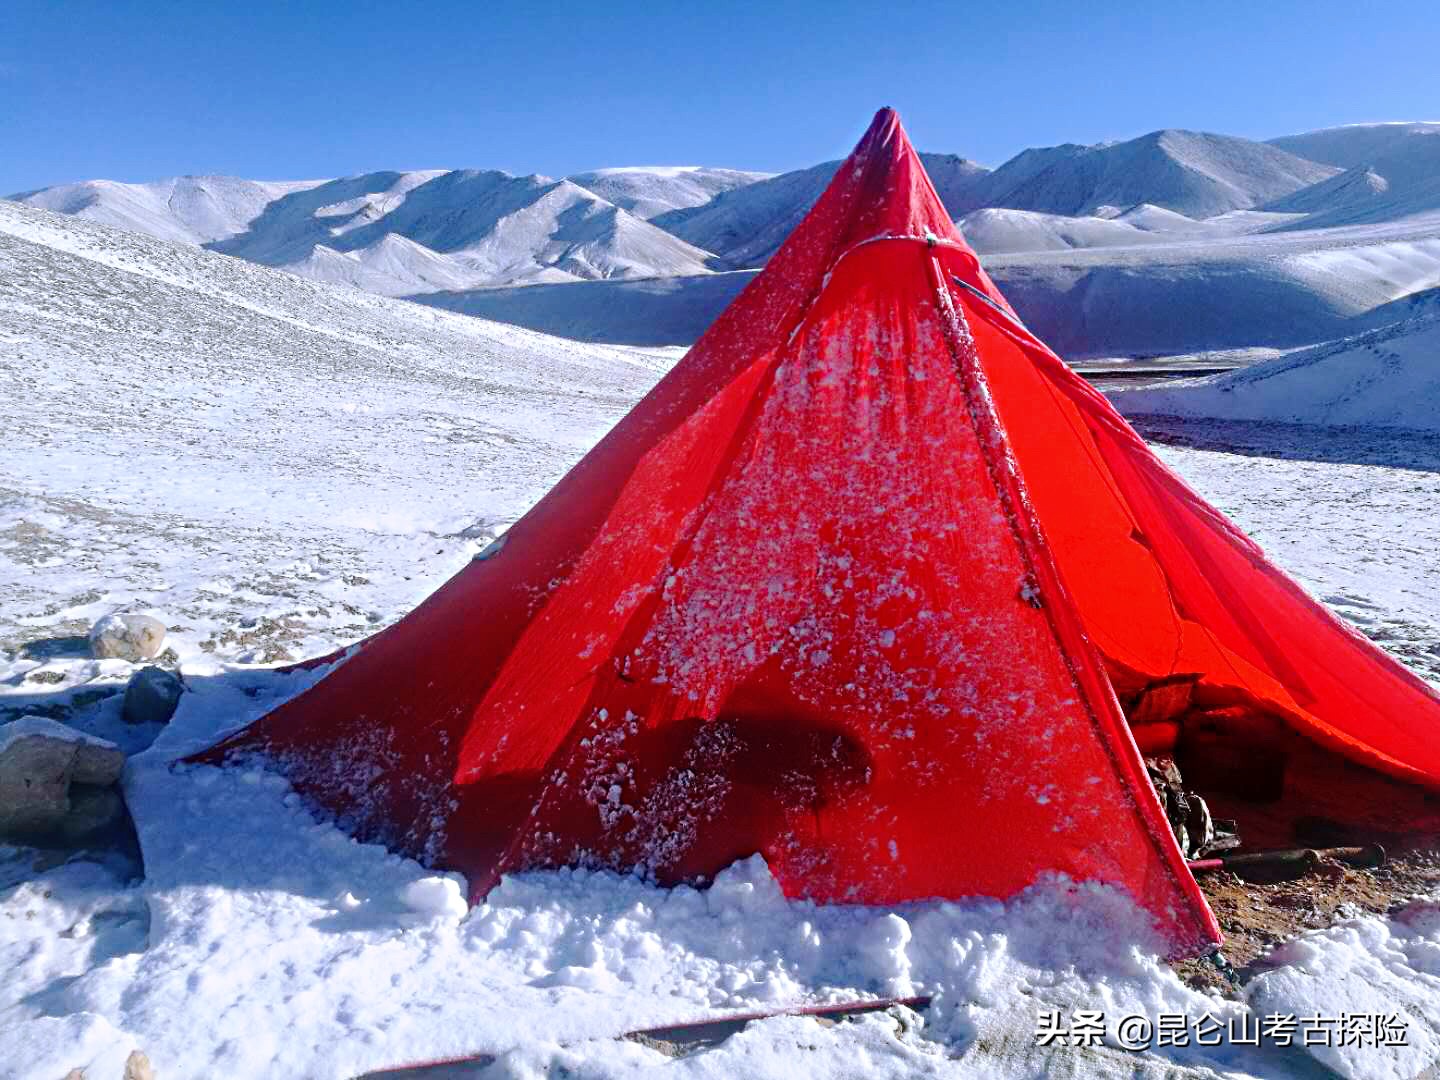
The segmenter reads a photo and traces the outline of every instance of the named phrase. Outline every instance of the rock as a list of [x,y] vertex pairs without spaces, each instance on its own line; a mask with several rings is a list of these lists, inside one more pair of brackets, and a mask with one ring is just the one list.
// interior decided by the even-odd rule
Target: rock
[[100,786],[109,786],[118,782],[123,771],[125,759],[124,753],[112,744],[87,741],[78,744],[71,777],[73,783]]
[[69,793],[70,806],[68,811],[59,823],[58,830],[68,842],[77,843],[108,830],[117,824],[125,813],[125,804],[118,790],[113,787],[93,787],[85,785],[73,785]]
[[122,710],[123,719],[130,724],[167,723],[175,712],[184,689],[183,681],[175,674],[157,666],[147,666],[133,675],[126,687]]
[[167,629],[160,620],[147,615],[123,613],[114,613],[99,620],[90,630],[89,641],[93,655],[99,659],[113,658],[136,662],[156,657],[162,649]]
[[123,1080],[155,1080],[155,1072],[146,1055],[138,1050],[134,1050],[127,1058],[124,1069]]
[[[40,717],[24,717],[0,728],[0,835],[22,835],[66,832],[66,823],[73,811],[71,785],[75,780],[92,786],[89,791],[104,791],[118,779],[124,763],[124,754],[111,743],[87,737],[65,726]],[[84,830],[103,818],[113,819],[114,809],[108,797],[84,797],[73,826]],[[110,794],[118,801],[119,794],[110,790]]]
[[0,834],[22,833],[56,827],[69,809],[68,793],[76,752],[75,744],[41,735],[13,737],[0,753]]

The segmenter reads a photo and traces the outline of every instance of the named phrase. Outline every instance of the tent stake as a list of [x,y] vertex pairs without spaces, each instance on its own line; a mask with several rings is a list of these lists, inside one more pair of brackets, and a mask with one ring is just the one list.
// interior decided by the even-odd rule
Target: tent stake
[[1187,866],[1194,873],[1225,869],[1244,869],[1254,867],[1298,866],[1304,869],[1312,869],[1325,857],[1359,868],[1371,868],[1383,865],[1387,857],[1384,848],[1377,843],[1363,846],[1324,848],[1301,848],[1220,856],[1213,858],[1187,861]]

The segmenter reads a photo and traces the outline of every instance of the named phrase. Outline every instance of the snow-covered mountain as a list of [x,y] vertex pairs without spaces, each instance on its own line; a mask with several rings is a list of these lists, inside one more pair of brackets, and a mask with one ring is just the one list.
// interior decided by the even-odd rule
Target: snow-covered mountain
[[1236,211],[1206,219],[1196,220],[1152,204],[1143,203],[1118,213],[1109,209],[1093,215],[1069,216],[999,208],[985,208],[971,212],[957,222],[967,241],[979,254],[1001,254],[1170,243],[1182,238],[1213,239],[1256,232],[1293,220],[1294,214]]
[[1271,204],[1267,209],[1306,212],[1307,218],[1285,227],[1311,229],[1345,225],[1399,221],[1440,212],[1440,124],[1384,125],[1379,132],[1386,138],[1365,140],[1353,149],[1364,149],[1366,156],[1340,174]]
[[569,180],[641,218],[649,220],[669,211],[702,205],[724,192],[770,178],[773,174],[768,173],[692,166],[653,166],[608,168],[568,176]]
[[[819,198],[841,162],[831,161],[803,170],[793,171],[722,193],[705,204],[656,216],[654,223],[702,249],[715,253],[734,269],[763,265]],[[980,205],[969,196],[978,179],[986,174],[984,166],[955,155],[921,154],[924,165],[948,211],[956,217]]]
[[1369,163],[1378,155],[1414,134],[1440,134],[1440,121],[1425,122],[1392,122],[1346,125],[1268,139],[1268,144],[1307,159],[1346,169]]
[[[270,523],[274,540],[288,533],[318,536],[365,504],[389,506],[373,527],[403,532],[446,532],[523,511],[538,486],[552,482],[656,379],[661,363],[646,354],[549,338],[524,330],[316,282],[188,246],[0,200],[0,348],[9,360],[0,370],[12,391],[0,394],[0,421],[12,439],[3,484],[52,501],[82,499],[114,506],[116,522],[190,516],[212,534],[232,521],[247,537]],[[435,437],[401,468],[393,458],[401,430],[429,430]],[[429,475],[434,481],[416,490],[412,476]]]
[[571,181],[535,176],[518,177],[498,171],[457,170],[453,171],[380,172],[323,182],[267,185],[230,178],[185,178],[148,185],[117,185],[99,181],[19,195],[17,201],[83,216],[168,239],[185,240],[317,280],[351,284],[385,296],[514,283],[700,273],[712,257]]
[[287,265],[308,256],[317,244],[340,245],[346,235],[380,220],[404,204],[412,191],[448,174],[442,171],[379,172],[320,182],[270,201],[242,227],[211,241],[219,249],[243,249],[245,258],[270,265]]
[[382,173],[334,181],[275,200],[243,232],[213,245],[216,250],[323,280],[351,280],[345,261],[362,264],[364,280],[385,274],[385,287],[369,286],[390,295],[450,288],[530,282],[666,275],[703,272],[709,256],[572,182],[536,176],[517,177],[500,171],[457,170],[443,173]]
[[283,196],[317,186],[324,181],[257,181],[225,176],[182,176],[137,185],[104,180],[83,181],[10,196],[16,201],[169,240],[200,244],[221,240],[244,230],[268,205]]
[[1430,292],[1427,312],[1385,327],[1299,351],[1239,371],[1179,385],[1114,393],[1117,406],[1130,415],[1158,415],[1426,431],[1440,434],[1440,290]]
[[[986,205],[961,217],[960,226],[1024,318],[1064,354],[1079,358],[1259,347],[1290,348],[1369,329],[1366,319],[1407,295],[1440,284],[1440,226],[1407,220],[1409,206],[1377,199],[1359,228],[1315,229],[1316,224],[1345,224],[1326,198],[1326,185],[1365,184],[1330,164],[1308,162],[1267,144],[1215,135],[1165,131],[1124,143],[1025,152],[991,174],[975,166],[947,170],[944,161],[925,161],[954,211],[978,200]],[[591,340],[681,344],[693,340],[747,279],[738,275],[713,281],[691,276],[665,283],[611,282],[570,293],[558,288],[434,297],[442,305]],[[656,221],[738,265],[763,261],[823,187],[832,167],[820,166],[728,192],[702,207],[660,216]],[[1424,163],[1420,131],[1411,131],[1408,172],[1400,168],[1400,142],[1385,161],[1412,196],[1440,172]],[[1067,207],[1069,214],[997,208],[996,199],[1023,198]]]
[[1324,212],[1345,206],[1368,203],[1387,191],[1390,183],[1367,165],[1359,165],[1269,204],[1268,210],[1305,215]]
[[[985,267],[1029,326],[1065,357],[1074,359],[1201,352],[1214,349],[1293,348],[1352,334],[1404,317],[1404,299],[1440,285],[1440,220],[1433,219],[1323,230],[1270,232],[1286,215],[1241,211],[1187,225],[1169,212],[1140,209],[1113,219],[1055,217],[1018,212],[978,212],[961,220],[970,240],[1009,249],[983,254]],[[750,272],[430,293],[414,300],[581,340],[643,345],[684,345],[693,342],[754,276]],[[1091,247],[1066,246],[1075,233]],[[1112,236],[1093,235],[1115,225]]]
[[[1346,336],[1406,317],[1405,299],[1440,285],[1440,218],[1322,230],[1267,231],[1294,216],[1243,210],[1198,222],[1143,207],[1114,219],[1072,218],[1007,211],[979,211],[961,220],[968,237],[981,245],[985,267],[1029,326],[1065,357],[1074,359],[1188,353],[1220,349],[1291,348]],[[639,345],[685,345],[694,341],[754,276],[754,271],[630,280],[429,293],[413,300],[581,340]],[[1083,240],[1091,246],[1067,246],[1066,237]],[[988,243],[1007,250],[983,252]],[[1110,236],[1094,235],[1115,226]]]
[[1085,146],[1070,144],[1024,151],[979,181],[972,192],[977,206],[1000,207],[1066,215],[1088,215],[1107,207],[1124,209],[1145,202],[1199,219],[1270,202],[1337,173],[1337,168],[1303,159],[1272,146],[1232,136],[1177,130],[1162,130],[1123,142]]
[[1255,233],[1236,236],[1177,237],[1170,243],[987,255],[985,267],[1031,328],[1066,358],[1157,355],[1256,347],[1287,348],[1334,339],[1374,325],[1365,320],[1400,298],[1440,285],[1440,219],[1345,228]]
[[[1440,222],[1440,124],[1395,124],[1333,129],[1264,142],[1168,129],[1123,142],[1028,149],[992,172],[956,155],[921,155],[941,197],[1025,318],[1063,353],[1079,358],[1256,346],[1288,348],[1355,332],[1355,319],[1413,291],[1435,286],[1436,237]],[[774,176],[698,166],[600,169],[560,180],[479,170],[379,172],[335,180],[275,184],[206,176],[130,186],[96,181],[19,195],[26,202],[219,251],[303,276],[591,341],[665,346],[692,342],[748,280],[738,269],[762,266],[825,188],[837,162]]]

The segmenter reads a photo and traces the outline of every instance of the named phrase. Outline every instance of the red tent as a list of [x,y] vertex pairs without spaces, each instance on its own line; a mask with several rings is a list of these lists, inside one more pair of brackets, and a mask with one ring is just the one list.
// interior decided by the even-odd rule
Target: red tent
[[789,895],[880,904],[932,897],[1009,896],[1050,871],[1122,885],[1149,911],[1177,954],[1218,942],[1220,933],[1161,814],[1130,725],[1149,743],[1229,742],[1248,763],[1301,740],[1408,782],[1440,782],[1440,699],[1423,683],[1316,604],[1233,526],[1164,467],[1110,405],[1023,327],[954,228],[892,110],[883,110],[817,204],[765,269],[664,380],[508,533],[403,620],[368,641],[311,688],[205,756],[258,748],[360,835],[466,873],[480,896],[507,870],[578,863],[645,870],[661,881],[702,880],[737,858],[761,851]]

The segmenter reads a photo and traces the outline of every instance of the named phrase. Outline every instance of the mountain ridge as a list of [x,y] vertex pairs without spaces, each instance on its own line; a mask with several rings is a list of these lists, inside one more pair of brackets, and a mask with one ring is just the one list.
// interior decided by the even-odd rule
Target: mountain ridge
[[[1432,284],[1435,230],[1427,217],[1440,201],[1440,124],[1392,124],[1329,129],[1263,143],[1211,133],[1164,128],[1129,140],[1030,148],[993,170],[954,154],[921,155],[941,198],[1026,318],[1074,355],[1228,346],[1248,333],[1257,344],[1299,344],[1322,332],[1343,331],[1355,314]],[[223,177],[171,178],[143,186],[97,181],[20,194],[22,201],[219,251],[310,278],[594,339],[682,345],[745,280],[715,272],[761,267],[826,187],[838,161],[776,175],[694,166],[626,166],[556,178],[483,169],[380,171],[324,181],[254,181]],[[1349,167],[1300,158],[1278,144],[1316,138],[1333,160],[1367,159]],[[1121,302],[1143,294],[1162,317],[1151,319]],[[1235,313],[1226,327],[1210,316],[1221,296]],[[1187,331],[1172,318],[1188,304]]]
[[[654,223],[698,247],[713,252],[730,269],[746,269],[761,265],[770,257],[817,200],[842,162],[837,160],[789,172],[721,194],[706,204],[670,212],[654,218]],[[922,153],[921,158],[949,214],[957,217],[973,208],[967,194],[975,178],[989,172],[984,166],[958,155]]]
[[1072,144],[1025,150],[979,181],[973,194],[983,206],[1074,216],[1089,215],[1104,207],[1125,208],[1146,202],[1196,219],[1259,206],[1334,175],[1338,168],[1310,161],[1271,146],[1236,137],[1177,129],[1161,129],[1129,140],[1084,146]]
[[1407,135],[1419,132],[1440,133],[1440,121],[1391,121],[1387,122],[1342,125],[1273,138],[1265,141],[1270,145],[1312,160],[1345,169],[1368,163],[1375,155],[1384,151]]

